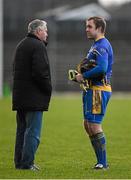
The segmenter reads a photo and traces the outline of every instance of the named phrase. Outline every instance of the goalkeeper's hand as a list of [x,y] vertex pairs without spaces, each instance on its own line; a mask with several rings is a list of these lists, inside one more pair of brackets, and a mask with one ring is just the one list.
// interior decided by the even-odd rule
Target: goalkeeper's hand
[[80,83],[83,83],[84,80],[82,74],[78,73],[76,76],[76,81]]
[[68,72],[68,76],[69,80],[77,82],[76,81],[76,75],[79,73],[75,70],[70,69]]
[[75,70],[69,70],[68,72],[68,76],[69,80],[74,81],[80,83],[80,88],[85,91],[87,91],[88,87],[89,89],[88,80],[84,80],[82,75],[80,74]]

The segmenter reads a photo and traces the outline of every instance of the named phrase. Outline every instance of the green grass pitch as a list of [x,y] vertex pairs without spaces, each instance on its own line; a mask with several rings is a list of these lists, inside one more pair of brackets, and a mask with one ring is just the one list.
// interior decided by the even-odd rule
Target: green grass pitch
[[23,171],[14,169],[13,159],[15,136],[16,125],[15,120],[15,112],[11,112],[11,98],[5,98],[0,101],[0,178],[3,179],[9,179],[7,178],[16,179],[59,179],[127,179],[131,178],[131,107],[131,98],[125,98],[121,99],[112,97],[108,106],[106,115],[103,124],[103,128],[107,138],[107,152],[110,169],[106,171],[95,171],[91,168],[95,163],[95,156],[88,138],[85,132],[83,127],[82,106],[80,94],[76,94],[76,96],[53,96],[51,101],[50,108],[49,112],[44,114],[43,124],[41,138],[41,142],[38,150],[36,156],[36,163],[41,167],[41,171],[35,172],[25,170]]

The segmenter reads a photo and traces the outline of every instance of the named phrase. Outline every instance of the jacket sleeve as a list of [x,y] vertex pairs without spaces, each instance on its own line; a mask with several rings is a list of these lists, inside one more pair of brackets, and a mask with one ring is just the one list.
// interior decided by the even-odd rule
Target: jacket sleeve
[[107,70],[108,64],[108,53],[106,49],[104,48],[97,48],[96,51],[97,52],[96,57],[97,65],[92,69],[83,73],[83,77],[88,79],[89,78],[93,78],[99,76],[101,74],[105,74]]
[[33,53],[32,60],[32,75],[33,79],[37,85],[40,89],[41,90],[45,92],[50,94],[51,92],[51,85],[50,74],[50,70],[49,65],[48,58],[45,46],[41,41],[35,48]]

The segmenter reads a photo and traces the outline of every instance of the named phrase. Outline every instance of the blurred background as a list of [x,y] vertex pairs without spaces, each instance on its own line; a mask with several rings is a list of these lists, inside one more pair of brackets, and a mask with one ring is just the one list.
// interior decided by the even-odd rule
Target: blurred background
[[113,2],[110,0],[50,0],[24,0],[20,1],[16,0],[0,0],[0,94],[6,96],[11,93],[12,85],[12,71],[13,55],[17,44],[27,33],[27,27],[29,22],[34,19],[38,18],[46,20],[48,22],[49,40],[48,47],[48,51],[51,68],[52,79],[53,87],[53,92],[72,92],[79,91],[79,86],[72,82],[69,82],[68,77],[68,69],[74,69],[81,59],[82,60],[86,55],[86,54],[90,47],[92,42],[87,40],[85,30],[85,21],[87,17],[94,16],[100,16],[104,17],[107,21],[107,29],[106,36],[112,44],[114,51],[114,58],[115,62],[113,68],[112,86],[114,92],[127,92],[131,91],[131,80],[130,76],[131,68],[131,0],[114,0]]

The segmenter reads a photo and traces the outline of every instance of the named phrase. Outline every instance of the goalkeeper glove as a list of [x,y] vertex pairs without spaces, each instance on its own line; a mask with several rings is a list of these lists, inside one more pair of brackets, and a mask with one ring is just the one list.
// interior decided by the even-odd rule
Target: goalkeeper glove
[[77,82],[76,81],[76,75],[79,73],[75,70],[69,70],[68,72],[68,76],[69,80]]

